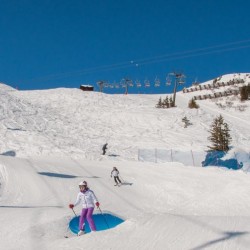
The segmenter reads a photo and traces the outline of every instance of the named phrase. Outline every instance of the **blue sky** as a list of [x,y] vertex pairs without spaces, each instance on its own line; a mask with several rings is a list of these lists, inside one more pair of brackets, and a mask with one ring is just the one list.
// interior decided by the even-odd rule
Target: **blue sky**
[[[89,84],[96,85],[97,80],[105,80],[111,83],[121,81],[125,76],[135,81],[140,80],[142,85],[146,77],[152,84],[157,76],[162,84],[160,88],[130,88],[129,93],[147,93],[172,92],[173,86],[166,87],[165,83],[168,73],[176,71],[186,75],[186,86],[190,85],[196,79],[201,82],[212,79],[223,74],[239,72],[249,72],[250,58],[250,36],[249,31],[250,17],[249,13],[250,2],[243,0],[234,1],[228,0],[158,0],[152,1],[132,0],[122,1],[108,0],[104,1],[94,0],[90,1],[78,0],[71,1],[61,0],[0,0],[0,81],[22,90],[33,89],[44,89],[62,87],[77,88],[82,84]],[[108,87],[105,92],[115,92]],[[117,89],[116,92],[122,93],[124,89]]]

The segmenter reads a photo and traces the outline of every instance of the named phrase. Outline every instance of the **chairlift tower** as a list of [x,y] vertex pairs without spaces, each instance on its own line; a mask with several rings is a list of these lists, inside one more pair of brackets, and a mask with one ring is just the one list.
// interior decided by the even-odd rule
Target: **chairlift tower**
[[173,106],[175,107],[176,96],[177,86],[178,85],[184,84],[185,82],[184,77],[185,79],[185,75],[181,73],[173,72],[174,73],[169,73],[168,75],[173,77],[175,81],[174,82],[173,100]]
[[99,87],[99,91],[102,92],[103,92],[103,88],[105,83],[105,81],[101,80],[97,82],[97,83]]
[[132,86],[132,80],[128,78],[123,78],[122,80],[125,86],[125,94],[128,94],[128,86]]

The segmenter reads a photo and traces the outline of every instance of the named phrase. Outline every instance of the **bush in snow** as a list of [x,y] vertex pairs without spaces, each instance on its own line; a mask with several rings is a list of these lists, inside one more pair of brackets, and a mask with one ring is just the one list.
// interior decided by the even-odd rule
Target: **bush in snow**
[[199,108],[199,106],[193,98],[189,101],[188,107],[192,109],[194,108],[197,109]]
[[246,86],[243,86],[240,90],[240,97],[241,101],[248,100],[250,95],[250,85]]
[[186,128],[190,125],[192,125],[192,124],[189,119],[185,116],[186,117],[182,118],[182,122],[184,123],[184,128]]

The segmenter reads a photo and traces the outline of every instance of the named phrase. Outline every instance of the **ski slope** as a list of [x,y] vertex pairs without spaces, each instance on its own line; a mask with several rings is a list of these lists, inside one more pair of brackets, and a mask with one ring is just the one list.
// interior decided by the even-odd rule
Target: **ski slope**
[[[240,112],[233,108],[219,109],[215,102],[210,100],[197,101],[201,108],[197,110],[187,109],[188,102],[194,93],[177,93],[177,109],[156,109],[155,105],[161,95],[110,95],[92,92],[84,92],[77,89],[63,89],[27,91],[17,91],[0,83],[1,104],[0,109],[0,154],[0,235],[1,249],[26,249],[30,250],[59,249],[125,249],[153,249],[157,250],[172,249],[249,249],[250,241],[250,182],[248,168],[236,171],[213,167],[208,168],[194,167],[177,162],[155,163],[138,161],[138,149],[173,149],[183,151],[191,150],[196,151],[206,150],[209,143],[207,140],[209,127],[212,121],[218,114],[222,114],[231,131],[234,149],[231,154],[248,155],[250,151],[249,128],[250,118],[249,102],[244,112]],[[99,199],[102,211],[109,212],[122,218],[126,221],[113,229],[88,234],[80,237],[63,238],[70,233],[67,228],[68,222],[74,215],[67,205],[75,200],[78,190],[78,182],[86,180]],[[110,172],[115,165],[119,169],[125,184],[120,187],[114,187],[114,181],[110,177]],[[186,115],[194,125],[184,128],[181,120]],[[101,155],[101,146],[108,141],[108,151],[106,156]],[[80,206],[74,210],[79,214]],[[235,99],[234,104],[241,104]],[[249,161],[246,157],[244,164]],[[95,213],[101,212],[95,209]]]

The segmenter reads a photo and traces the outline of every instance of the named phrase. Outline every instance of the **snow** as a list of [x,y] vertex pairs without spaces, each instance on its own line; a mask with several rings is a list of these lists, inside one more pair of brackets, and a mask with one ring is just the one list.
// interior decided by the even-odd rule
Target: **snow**
[[[176,103],[178,108],[156,110],[155,106],[161,95],[110,95],[94,92],[84,92],[78,89],[64,89],[19,91],[0,83],[1,102],[0,107],[0,154],[0,235],[1,249],[23,249],[27,250],[62,249],[93,249],[98,250],[115,249],[153,249],[157,250],[172,249],[249,249],[250,241],[250,181],[249,177],[250,161],[250,113],[249,102],[245,102],[246,108],[241,112],[233,107],[219,108],[216,102],[233,101],[234,106],[243,104],[232,96],[218,100],[207,100],[197,101],[201,109],[194,110],[188,108],[188,102],[195,93],[177,93]],[[126,221],[113,229],[88,234],[81,237],[63,238],[68,233],[67,224],[74,215],[67,205],[75,201],[78,190],[78,182],[86,180],[99,199],[102,210],[120,217]],[[224,158],[234,158],[243,163],[243,168],[237,171],[215,167],[200,167],[208,145],[209,127],[215,117],[221,114],[230,127],[233,147]],[[110,178],[110,172],[115,165],[119,170],[123,181],[132,184],[114,188],[114,180]],[[185,129],[182,120],[185,115],[193,124]],[[108,154],[102,157],[102,145],[108,141]],[[75,211],[78,215],[81,207],[76,207]],[[232,75],[222,76],[231,80]],[[95,213],[101,212],[95,208]],[[241,74],[244,78],[248,74]]]

